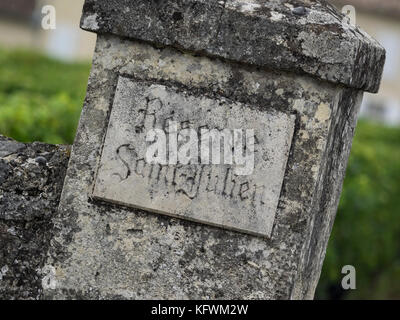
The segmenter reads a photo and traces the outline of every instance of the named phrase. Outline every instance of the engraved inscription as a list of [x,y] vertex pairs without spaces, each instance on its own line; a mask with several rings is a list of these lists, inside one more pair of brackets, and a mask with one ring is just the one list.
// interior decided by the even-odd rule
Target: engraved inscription
[[[257,235],[270,236],[275,217],[294,128],[294,116],[272,110],[264,111],[256,110],[248,106],[222,98],[212,99],[202,96],[195,96],[187,92],[179,92],[176,88],[136,81],[120,76],[118,83],[100,162],[93,190],[93,196],[100,199],[159,213],[191,220]],[[148,133],[152,130],[158,130],[161,134],[160,147],[156,154],[166,153],[159,163],[149,162],[145,152],[149,147]],[[220,144],[214,145],[209,133],[213,133]],[[189,140],[182,139],[181,132],[190,133]],[[209,154],[204,152],[204,145],[211,146],[205,149]],[[203,144],[205,138],[208,144]]]

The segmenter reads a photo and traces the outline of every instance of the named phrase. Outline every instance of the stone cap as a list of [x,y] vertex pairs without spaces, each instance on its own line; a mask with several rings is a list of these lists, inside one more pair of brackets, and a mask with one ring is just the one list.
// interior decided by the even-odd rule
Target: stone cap
[[378,92],[385,59],[385,50],[380,44],[360,29],[345,22],[342,15],[331,5],[321,0],[166,0],[85,0],[81,25],[82,29],[99,33],[109,33],[124,37],[145,41],[164,46],[170,46],[200,54],[258,66],[263,68],[307,74],[321,79],[370,92]]

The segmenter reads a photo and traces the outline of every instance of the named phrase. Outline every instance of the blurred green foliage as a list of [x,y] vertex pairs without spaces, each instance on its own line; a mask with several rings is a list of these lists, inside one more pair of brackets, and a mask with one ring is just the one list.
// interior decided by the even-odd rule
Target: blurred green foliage
[[[400,298],[400,128],[390,128],[375,124],[360,121],[357,128],[337,217],[334,226],[316,296],[321,299],[334,298]],[[17,140],[26,142],[35,141],[42,141],[50,143],[72,143],[83,102],[90,64],[65,64],[30,52],[0,50],[0,132]],[[357,290],[345,292],[341,290],[341,267],[348,264],[353,265],[357,272]]]
[[75,135],[76,128],[84,98],[87,81],[90,68],[90,64],[72,64],[64,63],[48,58],[36,53],[21,51],[11,51],[0,49],[0,132],[23,142],[42,141],[53,143],[71,143]]
[[360,121],[357,127],[346,174],[342,196],[330,240],[317,292],[317,298],[328,298],[330,292],[335,286],[339,287],[342,279],[341,268],[345,265],[353,265],[356,269],[357,289],[344,292],[344,297],[350,299],[400,299],[400,128],[390,128],[375,124]]

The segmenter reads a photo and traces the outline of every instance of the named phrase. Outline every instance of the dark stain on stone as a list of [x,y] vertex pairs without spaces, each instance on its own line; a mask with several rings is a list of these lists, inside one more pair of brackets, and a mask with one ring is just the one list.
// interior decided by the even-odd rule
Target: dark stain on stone
[[183,20],[183,14],[180,12],[174,12],[172,16],[173,19],[175,23],[180,21]]

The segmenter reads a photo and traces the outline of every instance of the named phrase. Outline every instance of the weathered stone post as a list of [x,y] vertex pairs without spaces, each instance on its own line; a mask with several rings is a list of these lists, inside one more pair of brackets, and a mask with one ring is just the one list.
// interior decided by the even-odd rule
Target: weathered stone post
[[[48,273],[43,283],[46,298],[121,298],[138,299],[153,298],[296,299],[313,298],[339,199],[359,107],[364,91],[374,92],[378,90],[385,57],[384,49],[364,32],[346,23],[335,9],[323,1],[201,0],[106,0],[86,0],[80,27],[99,34],[85,102],[63,189],[56,222],[57,235],[52,242],[46,267]],[[238,162],[215,165],[204,162],[174,165],[170,163],[152,164],[146,160],[147,136],[151,128],[167,132],[171,142],[184,128],[196,133],[206,130],[254,130],[254,140],[246,148],[254,147],[254,166],[244,175]],[[170,145],[166,149],[170,160],[176,156]]]

